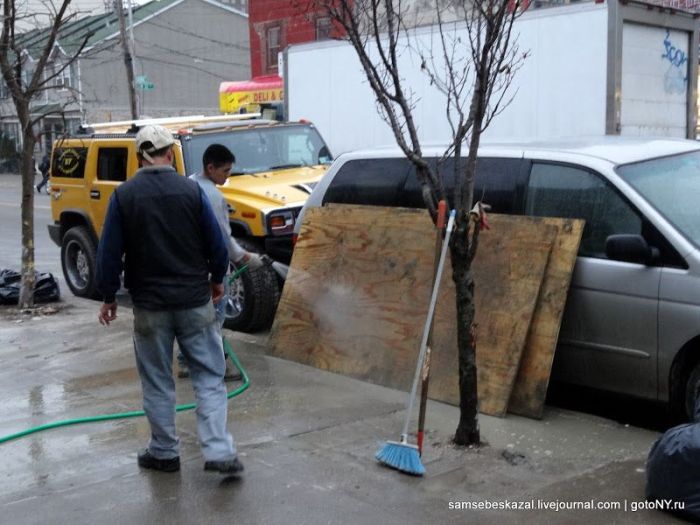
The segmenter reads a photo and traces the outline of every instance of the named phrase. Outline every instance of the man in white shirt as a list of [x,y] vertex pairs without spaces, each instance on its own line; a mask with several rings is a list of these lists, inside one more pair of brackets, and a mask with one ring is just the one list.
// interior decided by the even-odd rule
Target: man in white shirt
[[[230,175],[235,159],[233,153],[226,147],[220,144],[211,144],[204,152],[202,161],[203,169],[201,173],[193,174],[189,178],[197,182],[208,199],[227,243],[229,259],[239,266],[244,264],[248,264],[248,271],[254,271],[260,268],[264,263],[258,254],[247,251],[240,246],[232,236],[229,219],[229,206],[217,185],[223,185]],[[216,316],[222,328],[224,323],[228,292],[228,276],[224,280],[226,291],[224,298],[216,305]],[[241,377],[233,367],[231,362],[227,359],[226,379],[236,379]],[[178,357],[180,371],[178,377],[187,377],[189,373],[181,353]]]

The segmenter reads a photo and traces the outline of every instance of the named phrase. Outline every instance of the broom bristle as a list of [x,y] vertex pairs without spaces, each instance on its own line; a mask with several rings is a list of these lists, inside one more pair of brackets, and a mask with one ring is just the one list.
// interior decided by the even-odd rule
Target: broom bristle
[[425,473],[425,469],[421,462],[418,448],[414,445],[404,443],[389,441],[376,453],[375,457],[381,463],[405,473],[421,476]]

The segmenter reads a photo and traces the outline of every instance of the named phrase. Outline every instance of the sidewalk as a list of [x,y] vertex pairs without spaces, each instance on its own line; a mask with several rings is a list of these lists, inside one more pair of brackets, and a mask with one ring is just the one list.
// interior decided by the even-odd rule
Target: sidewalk
[[[681,522],[656,511],[632,512],[633,505],[644,500],[644,460],[656,433],[561,409],[548,409],[542,422],[513,416],[502,419],[481,416],[481,435],[489,445],[476,450],[455,449],[449,441],[458,420],[458,408],[438,403],[429,403],[425,479],[415,478],[378,465],[373,456],[382,442],[399,438],[405,393],[265,356],[265,337],[227,332],[231,344],[252,379],[249,390],[230,401],[230,424],[247,470],[241,480],[226,479],[205,471],[196,440],[194,412],[179,413],[177,421],[182,441],[182,470],[175,475],[138,470],[135,452],[148,441],[148,425],[144,418],[83,425],[48,431],[0,445],[3,461],[0,490],[3,521],[14,524],[57,523],[96,524],[201,524],[230,522],[246,524],[322,524],[527,523],[550,524],[630,523],[661,524]],[[131,348],[131,311],[121,307],[117,323],[105,330],[97,324],[95,302],[72,298],[59,314],[20,321],[0,311],[0,358],[4,365],[0,373],[0,436],[54,420],[141,408],[141,396]],[[533,502],[590,502],[619,505],[622,510],[451,510],[449,502]],[[179,402],[188,402],[193,398],[188,380],[178,380]]]

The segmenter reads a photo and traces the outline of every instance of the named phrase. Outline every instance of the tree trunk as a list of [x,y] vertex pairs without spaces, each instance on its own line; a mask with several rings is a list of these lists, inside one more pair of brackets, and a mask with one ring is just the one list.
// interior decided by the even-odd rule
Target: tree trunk
[[[35,266],[34,229],[34,179],[35,175],[33,159],[35,140],[31,126],[27,125],[23,133],[23,144],[21,156],[22,197],[21,212],[22,266],[21,272],[22,276],[19,298],[19,309],[32,308],[34,304]],[[25,122],[29,121],[28,110]]]
[[475,355],[476,345],[474,334],[474,318],[475,314],[474,293],[474,282],[469,259],[467,255],[467,228],[461,227],[457,229],[451,251],[453,271],[453,278],[456,288],[459,382],[460,420],[454,438],[455,444],[464,446],[480,444],[480,435],[478,421],[477,370]]

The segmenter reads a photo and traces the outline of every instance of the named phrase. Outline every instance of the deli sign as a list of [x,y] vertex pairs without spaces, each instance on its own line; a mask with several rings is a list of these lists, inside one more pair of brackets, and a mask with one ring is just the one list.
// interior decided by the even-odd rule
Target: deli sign
[[273,76],[271,77],[259,77],[250,81],[236,82],[222,82],[219,90],[220,108],[223,113],[238,113],[244,110],[248,112],[259,111],[261,105],[279,103],[283,101],[283,97],[284,91],[281,77]]

